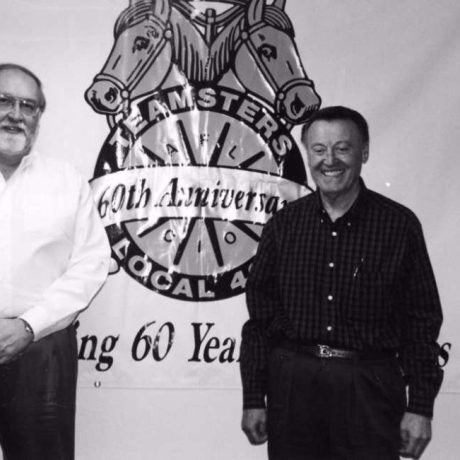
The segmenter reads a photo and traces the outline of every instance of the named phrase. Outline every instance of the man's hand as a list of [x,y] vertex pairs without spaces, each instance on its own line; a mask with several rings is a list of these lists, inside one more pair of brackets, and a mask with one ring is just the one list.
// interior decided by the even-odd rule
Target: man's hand
[[4,364],[15,359],[21,355],[32,341],[34,336],[26,331],[22,320],[15,318],[17,319],[0,319],[0,364]]
[[431,439],[431,420],[427,417],[420,415],[406,412],[403,417],[400,425],[401,441],[400,456],[407,458],[411,458],[418,459],[422,454]]
[[242,423],[241,424],[242,429],[246,435],[250,443],[254,445],[262,444],[267,441],[267,425],[266,427],[267,418],[266,409],[247,409],[243,411]]

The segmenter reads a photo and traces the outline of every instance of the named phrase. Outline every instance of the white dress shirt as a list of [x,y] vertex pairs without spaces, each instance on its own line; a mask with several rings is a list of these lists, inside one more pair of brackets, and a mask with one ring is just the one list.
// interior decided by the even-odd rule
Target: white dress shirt
[[89,185],[73,167],[59,160],[32,153],[26,156],[7,182],[0,173],[0,318],[22,318],[30,324],[34,332],[36,340],[66,327],[74,321],[80,311],[86,308],[107,278],[110,256],[110,248],[107,237],[95,207]]

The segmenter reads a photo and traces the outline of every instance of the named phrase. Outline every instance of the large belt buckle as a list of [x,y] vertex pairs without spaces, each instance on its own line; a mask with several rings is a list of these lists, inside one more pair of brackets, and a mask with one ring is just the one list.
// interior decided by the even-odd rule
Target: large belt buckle
[[324,358],[330,358],[332,355],[332,351],[330,347],[326,345],[320,345],[319,343],[318,347],[319,357]]

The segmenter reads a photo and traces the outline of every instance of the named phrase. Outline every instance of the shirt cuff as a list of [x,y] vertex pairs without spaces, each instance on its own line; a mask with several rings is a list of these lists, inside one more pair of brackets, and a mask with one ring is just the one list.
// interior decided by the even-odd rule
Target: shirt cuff
[[56,321],[52,322],[46,309],[41,306],[37,306],[20,315],[19,318],[22,319],[28,323],[34,332],[34,343],[56,330],[62,329],[72,323],[78,315],[78,312],[68,316],[58,322]]
[[431,419],[433,416],[434,403],[434,399],[429,399],[421,397],[416,395],[411,397],[409,394],[409,403],[407,408],[407,412],[413,413],[415,414],[422,415]]
[[248,394],[247,392],[243,391],[243,409],[253,409],[266,408],[265,397],[264,395],[256,394]]

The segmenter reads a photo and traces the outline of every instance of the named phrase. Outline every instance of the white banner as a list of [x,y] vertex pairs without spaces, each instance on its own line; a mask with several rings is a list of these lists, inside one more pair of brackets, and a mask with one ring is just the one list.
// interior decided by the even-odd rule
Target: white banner
[[367,186],[411,207],[421,220],[440,291],[445,317],[440,342],[444,345],[441,363],[448,361],[443,391],[460,391],[460,362],[457,348],[459,320],[457,277],[460,248],[456,237],[460,222],[458,206],[460,164],[456,153],[459,143],[460,11],[456,1],[386,1],[288,0],[283,11],[269,1],[261,8],[247,8],[248,2],[158,2],[47,0],[2,0],[1,60],[23,63],[43,78],[48,104],[37,143],[43,154],[64,157],[81,169],[92,183],[96,202],[113,248],[112,274],[98,297],[79,320],[80,384],[113,387],[239,387],[238,355],[241,327],[247,317],[243,288],[265,221],[288,201],[309,192],[312,187],[298,134],[310,111],[321,105],[346,105],[361,111],[369,121],[371,132],[370,160],[362,172]]

